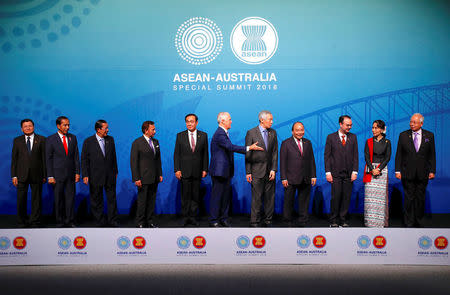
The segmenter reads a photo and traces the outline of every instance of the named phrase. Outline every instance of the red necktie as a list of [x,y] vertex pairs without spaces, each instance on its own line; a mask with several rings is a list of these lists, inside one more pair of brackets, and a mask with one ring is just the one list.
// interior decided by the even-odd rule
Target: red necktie
[[195,150],[195,142],[193,133],[191,133],[191,147],[193,153]]
[[342,135],[342,145],[345,146],[346,145],[345,136],[346,135]]
[[303,153],[302,148],[300,142],[300,140],[297,140],[298,146],[299,149],[302,156],[303,156]]
[[66,138],[67,137],[63,136],[63,144],[65,151],[67,157],[68,154],[68,147],[67,143]]

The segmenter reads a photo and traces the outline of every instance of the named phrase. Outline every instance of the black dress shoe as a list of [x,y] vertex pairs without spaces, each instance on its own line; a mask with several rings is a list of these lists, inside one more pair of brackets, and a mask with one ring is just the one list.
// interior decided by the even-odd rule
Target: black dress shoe
[[272,222],[264,222],[264,226],[268,228],[273,227],[273,226]]
[[150,224],[149,222],[147,227],[150,228],[157,228],[157,225],[153,223],[150,222]]
[[351,226],[347,223],[346,222],[342,223],[341,227],[349,227]]
[[250,227],[256,228],[260,226],[259,225],[258,223],[250,223]]
[[220,221],[220,225],[223,227],[231,227],[231,224],[226,220],[222,220],[224,221]]
[[331,222],[330,227],[335,228],[339,227],[340,226],[336,223],[332,223]]
[[77,227],[74,223],[70,223],[66,225],[66,227],[71,228],[76,228]]
[[146,227],[142,224],[139,224],[135,226],[138,228],[142,228]]
[[210,223],[209,226],[212,227],[218,228],[219,227],[219,223],[215,222],[216,223]]
[[191,223],[192,225],[196,227],[200,226],[199,225],[199,222],[197,220],[193,219],[192,218]]

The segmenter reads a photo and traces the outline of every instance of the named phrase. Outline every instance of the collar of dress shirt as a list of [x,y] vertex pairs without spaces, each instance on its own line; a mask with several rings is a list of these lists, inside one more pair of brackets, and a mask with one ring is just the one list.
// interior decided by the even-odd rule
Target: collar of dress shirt
[[417,134],[417,135],[421,136],[422,132],[422,129],[417,130],[419,131],[412,131],[411,129],[413,136],[416,132]]
[[223,127],[219,125],[220,129],[221,127],[228,135],[228,130]]
[[293,138],[297,145],[298,141],[299,142],[302,144],[302,139],[300,139],[300,140],[296,138],[293,136]]
[[342,136],[345,136],[345,139],[346,141],[348,136],[345,134],[343,134],[340,130],[338,131],[339,135],[339,140],[342,141]]
[[260,125],[258,125],[259,129],[262,135],[264,131],[265,129],[266,131],[268,130]]
[[99,136],[98,136],[97,132],[95,135],[97,139],[97,141],[100,141],[102,138],[103,140],[105,139]]
[[189,139],[190,138],[192,133],[194,136],[195,139],[197,135],[197,129],[192,132],[188,130]]
[[146,141],[149,143],[150,138],[145,135],[142,136],[146,139]]
[[63,136],[67,137],[66,138],[67,140],[68,137],[66,133],[65,135],[59,132],[59,131],[57,132],[61,140],[63,140]]
[[30,137],[30,139],[31,143],[32,143],[34,139],[34,135],[36,134],[32,133],[31,135],[24,135],[25,137],[25,142],[26,142],[28,137]]

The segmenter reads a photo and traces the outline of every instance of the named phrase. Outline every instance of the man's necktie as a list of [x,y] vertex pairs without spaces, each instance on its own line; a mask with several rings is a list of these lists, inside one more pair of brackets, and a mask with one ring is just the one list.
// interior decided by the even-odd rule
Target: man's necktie
[[300,143],[300,140],[297,140],[298,147],[302,156],[303,156],[303,152],[302,147]]
[[149,142],[150,147],[154,154],[155,154],[155,150],[152,142],[152,140],[150,137]]
[[345,136],[346,135],[342,135],[342,145],[345,146],[346,145]]
[[100,138],[100,146],[103,154],[105,157],[105,145],[104,138]]
[[418,132],[414,132],[414,144],[416,152],[418,152],[419,148],[419,143]]
[[191,133],[191,148],[193,153],[195,150],[196,145],[195,142],[194,137],[194,133]]
[[27,140],[26,143],[28,151],[28,153],[32,154],[31,153],[31,147],[30,136],[27,136]]
[[265,145],[267,151],[268,149],[268,132],[265,128],[265,130],[263,130],[263,138]]
[[68,154],[68,147],[66,139],[66,136],[63,135],[63,144],[65,151],[67,157]]

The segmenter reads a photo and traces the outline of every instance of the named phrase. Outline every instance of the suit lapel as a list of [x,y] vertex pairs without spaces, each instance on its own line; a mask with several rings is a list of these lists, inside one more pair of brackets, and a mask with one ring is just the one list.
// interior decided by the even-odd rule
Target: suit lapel
[[105,157],[106,155],[106,149],[107,145],[106,142],[106,138],[104,138],[105,146],[105,155],[103,155],[103,153],[101,149],[100,143],[96,136],[94,134],[94,140],[96,143],[97,148],[96,148],[97,150],[100,154],[101,155]]
[[[413,133],[411,130],[409,130],[408,135],[408,144],[409,146],[412,151],[416,152],[414,144],[414,140]],[[422,133],[422,137],[423,139],[423,135]]]
[[[295,137],[291,137],[291,144],[294,150],[301,156],[300,150],[299,150],[296,139],[293,138]],[[304,148],[304,145],[303,146]]]
[[425,141],[426,137],[425,139],[425,134],[423,129],[422,129],[421,144],[418,151],[419,152],[421,151],[424,145]]

